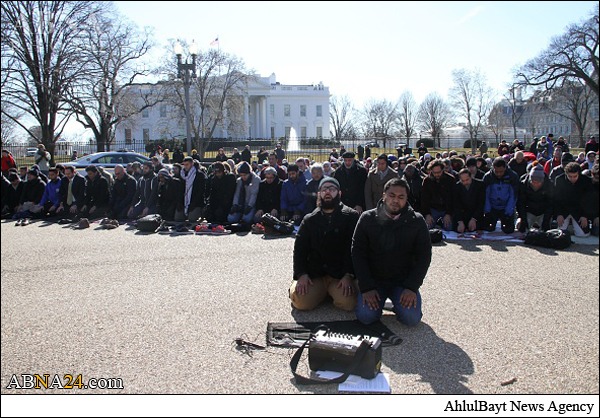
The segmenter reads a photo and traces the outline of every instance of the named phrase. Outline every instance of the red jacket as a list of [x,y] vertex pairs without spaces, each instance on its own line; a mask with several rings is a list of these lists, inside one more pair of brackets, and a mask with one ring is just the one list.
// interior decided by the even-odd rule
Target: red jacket
[[10,153],[6,156],[2,156],[1,159],[1,171],[4,173],[8,172],[10,168],[16,168],[16,162],[13,156]]

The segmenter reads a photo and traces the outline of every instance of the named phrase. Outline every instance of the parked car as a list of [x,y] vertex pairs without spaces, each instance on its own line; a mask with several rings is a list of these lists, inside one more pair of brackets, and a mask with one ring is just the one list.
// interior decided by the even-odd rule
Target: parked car
[[[68,163],[81,171],[90,165],[102,166],[112,171],[117,164],[125,166],[129,163],[138,162],[141,164],[150,160],[150,158],[138,153],[133,152],[115,151],[109,152],[101,152],[87,155]],[[173,165],[169,164],[162,164],[167,168],[171,169]]]
[[367,145],[371,148],[380,148],[380,144],[376,141],[369,141],[364,144],[365,148]]
[[38,150],[38,148],[32,147],[27,147],[25,153],[25,157],[31,157],[35,156]]

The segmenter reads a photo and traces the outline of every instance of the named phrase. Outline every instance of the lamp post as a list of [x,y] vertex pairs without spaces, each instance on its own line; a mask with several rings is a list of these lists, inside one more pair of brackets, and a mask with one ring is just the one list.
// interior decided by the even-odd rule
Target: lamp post
[[175,51],[177,59],[177,68],[178,70],[177,77],[183,81],[184,88],[185,102],[186,128],[186,146],[188,155],[191,155],[192,144],[191,135],[190,105],[189,90],[192,79],[196,79],[196,66],[197,48],[195,42],[193,41],[189,48],[189,50],[192,60],[189,64],[187,58],[184,64],[182,61],[183,48],[178,41],[175,45]]

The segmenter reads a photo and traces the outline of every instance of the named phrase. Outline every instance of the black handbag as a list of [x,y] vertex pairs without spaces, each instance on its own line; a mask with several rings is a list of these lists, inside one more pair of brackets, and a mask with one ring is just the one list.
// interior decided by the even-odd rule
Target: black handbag
[[438,243],[443,241],[445,237],[442,230],[438,228],[433,228],[429,230],[429,232],[432,245],[433,244]]
[[137,230],[144,232],[156,232],[161,225],[162,221],[162,217],[158,214],[152,214],[141,218],[137,220],[136,225]]

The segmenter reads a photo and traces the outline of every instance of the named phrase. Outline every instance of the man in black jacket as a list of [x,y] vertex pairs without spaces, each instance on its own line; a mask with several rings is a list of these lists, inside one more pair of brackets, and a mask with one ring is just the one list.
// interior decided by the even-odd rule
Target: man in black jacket
[[459,180],[455,185],[453,196],[453,208],[454,212],[453,217],[455,231],[461,234],[465,232],[472,232],[482,228],[483,210],[485,195],[485,191],[482,181],[473,177],[471,172],[468,168],[464,168],[459,171],[458,176]]
[[185,186],[184,181],[171,175],[168,169],[162,169],[157,176],[158,182],[157,203],[156,210],[163,220],[170,222],[180,222],[185,220],[184,213],[184,192]]
[[295,241],[293,258],[294,280],[289,290],[290,299],[294,308],[301,310],[310,310],[316,308],[329,294],[333,299],[334,306],[342,310],[351,311],[355,308],[357,287],[353,274],[353,268],[350,249],[352,237],[359,216],[357,212],[341,203],[340,188],[339,182],[335,178],[325,177],[319,185],[319,209],[305,216],[300,225]]
[[391,298],[397,319],[402,323],[410,326],[418,324],[422,318],[420,288],[427,273],[431,260],[432,248],[427,225],[422,215],[414,211],[408,203],[408,184],[398,177],[388,181],[384,187],[383,201],[379,203],[378,207],[363,213],[358,221],[352,242],[352,257],[360,291],[355,312],[358,320],[367,325],[380,319],[386,298]]
[[31,210],[40,203],[45,190],[46,184],[39,176],[39,171],[34,169],[30,169],[27,174],[27,180],[25,183],[16,212],[13,216],[13,219],[31,218],[32,214]]
[[536,227],[545,231],[550,229],[550,223],[552,219],[553,208],[552,187],[551,181],[547,178],[542,166],[539,164],[531,168],[530,172],[521,179],[519,186],[519,192],[517,202],[517,210],[518,214],[517,229],[521,232],[525,232],[527,229]]
[[158,190],[158,177],[154,172],[152,163],[149,161],[145,161],[143,167],[143,173],[137,182],[136,189],[128,215],[129,218],[134,219],[140,218],[152,214],[156,213],[157,208]]
[[65,176],[61,181],[60,191],[61,201],[57,210],[57,214],[64,219],[69,219],[73,220],[77,217],[80,208],[84,205],[85,195],[85,186],[86,182],[83,176],[81,176],[73,166],[67,165],[65,168]]
[[333,177],[339,182],[342,199],[342,203],[355,210],[360,214],[366,208],[365,199],[365,186],[367,178],[367,170],[355,160],[355,153],[348,151],[342,155],[344,162],[342,166],[334,172]]
[[204,171],[196,168],[192,157],[185,157],[183,163],[184,169],[182,170],[181,175],[185,185],[184,196],[184,211],[190,223],[196,223],[202,218],[205,206],[206,190],[206,175]]
[[581,166],[575,162],[571,162],[566,165],[565,172],[556,178],[554,193],[554,210],[556,217],[558,228],[565,230],[572,224],[575,236],[588,236],[590,233],[590,225],[586,215],[586,208],[582,205],[593,191],[590,177],[581,175]]
[[280,213],[281,193],[283,183],[279,178],[274,167],[267,167],[264,171],[264,178],[260,184],[256,204],[255,222],[259,222],[264,214],[268,213],[275,217],[279,218]]
[[129,212],[133,205],[133,200],[136,193],[136,188],[137,184],[133,176],[127,174],[124,167],[120,164],[115,166],[114,170],[115,178],[110,199],[110,204],[109,217],[119,220],[128,218]]
[[104,218],[109,207],[110,194],[108,181],[100,173],[95,165],[89,165],[86,169],[86,181],[84,205],[80,209],[80,218]]
[[433,228],[441,221],[444,229],[449,231],[452,227],[452,194],[456,180],[452,175],[444,171],[444,163],[437,159],[430,162],[428,166],[429,175],[424,178],[421,193],[421,212],[425,217],[426,222],[429,228]]
[[235,175],[225,171],[225,167],[223,162],[214,162],[211,175],[209,176],[207,189],[208,199],[208,203],[206,215],[207,221],[211,223],[222,224],[227,223],[227,217],[231,209],[236,186],[236,179]]

